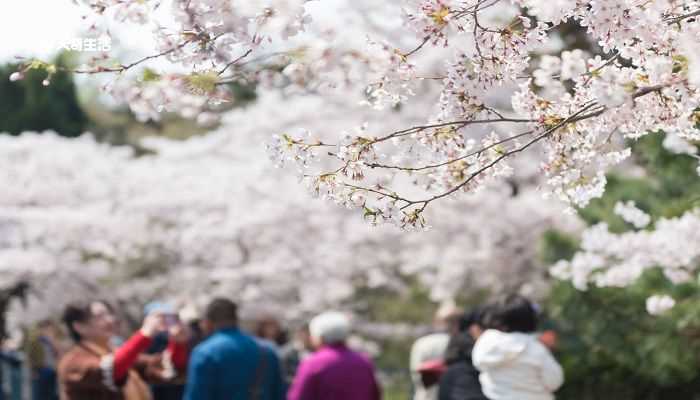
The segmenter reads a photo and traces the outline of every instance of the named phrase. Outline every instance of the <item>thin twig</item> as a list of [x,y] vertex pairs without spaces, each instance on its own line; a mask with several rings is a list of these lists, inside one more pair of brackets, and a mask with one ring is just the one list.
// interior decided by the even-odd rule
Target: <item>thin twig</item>
[[180,49],[193,41],[193,39],[190,39],[176,46],[169,49],[156,54],[144,57],[140,59],[129,64],[123,65],[118,66],[120,67],[103,67],[99,66],[95,69],[91,70],[72,70],[71,72],[78,74],[95,74],[109,72],[123,72],[132,68],[147,61],[167,55],[176,51]]
[[219,76],[226,72],[226,70],[246,57],[251,54],[253,50],[249,49],[243,54],[225,65],[218,73]]
[[516,149],[504,153],[492,161],[473,173],[464,181],[449,190],[425,200],[413,201],[412,204],[423,204],[422,210],[426,207],[428,203],[432,202],[450,195],[461,189],[485,171],[489,169],[504,159],[514,154],[520,153],[551,134],[563,126],[573,121],[573,119],[589,109],[591,107],[595,105],[595,103],[589,104],[570,116],[531,140],[524,145]]
[[416,167],[408,167],[394,166],[375,163],[366,164],[373,168],[396,169],[406,171],[415,172],[430,169],[442,167],[462,160],[482,153],[492,148],[528,135],[533,134],[532,130],[527,131],[493,143],[485,147],[454,159],[449,160],[441,163]]
[[385,141],[393,138],[400,137],[410,134],[416,133],[425,130],[435,128],[458,125],[460,128],[468,125],[494,123],[504,122],[521,123],[536,122],[530,119],[508,118],[499,118],[497,119],[473,120],[463,120],[439,123],[412,127],[394,132],[379,138],[373,140],[368,144],[373,144]]
[[670,25],[676,23],[678,23],[685,19],[691,18],[696,16],[700,16],[700,10],[695,10],[695,11],[675,17],[667,19],[666,18],[666,22]]

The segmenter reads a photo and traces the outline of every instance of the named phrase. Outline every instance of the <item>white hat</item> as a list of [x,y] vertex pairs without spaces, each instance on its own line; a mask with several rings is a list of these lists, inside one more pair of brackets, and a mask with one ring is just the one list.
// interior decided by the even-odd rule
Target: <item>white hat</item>
[[179,319],[186,323],[191,323],[197,320],[201,317],[201,313],[198,307],[195,304],[189,303],[181,308],[179,312]]
[[312,337],[320,339],[323,343],[328,344],[340,343],[346,340],[350,332],[350,322],[347,316],[342,313],[334,311],[328,311],[330,312],[325,312],[313,318],[309,325],[309,331]]

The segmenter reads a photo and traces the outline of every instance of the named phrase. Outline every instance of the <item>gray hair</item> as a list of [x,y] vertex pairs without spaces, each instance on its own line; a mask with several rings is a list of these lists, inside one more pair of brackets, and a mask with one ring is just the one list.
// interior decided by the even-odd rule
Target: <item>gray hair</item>
[[334,344],[344,342],[348,337],[350,333],[350,322],[347,316],[342,313],[334,311],[328,311],[330,312],[325,312],[313,318],[309,325],[309,331],[312,337],[318,338],[325,344]]

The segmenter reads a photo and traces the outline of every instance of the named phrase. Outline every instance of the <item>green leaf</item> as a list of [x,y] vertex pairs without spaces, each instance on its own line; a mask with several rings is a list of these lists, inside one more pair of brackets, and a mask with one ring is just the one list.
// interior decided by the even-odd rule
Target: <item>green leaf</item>
[[157,81],[161,79],[161,75],[149,68],[147,68],[143,70],[142,80],[145,82],[150,82]]
[[198,73],[194,73],[188,76],[187,80],[190,86],[194,91],[202,93],[210,93],[214,91],[219,81],[219,74],[215,71],[211,70],[204,72]]

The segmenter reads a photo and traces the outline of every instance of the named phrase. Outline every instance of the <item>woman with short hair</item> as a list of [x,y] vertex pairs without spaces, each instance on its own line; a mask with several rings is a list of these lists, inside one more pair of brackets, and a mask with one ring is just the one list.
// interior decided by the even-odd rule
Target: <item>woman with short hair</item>
[[379,400],[381,396],[380,389],[375,377],[374,367],[371,361],[365,356],[348,348],[346,342],[350,332],[350,322],[344,314],[337,312],[326,312],[312,319],[309,325],[309,329],[313,344],[317,348],[316,352],[304,359],[298,370],[288,394],[288,400]]

